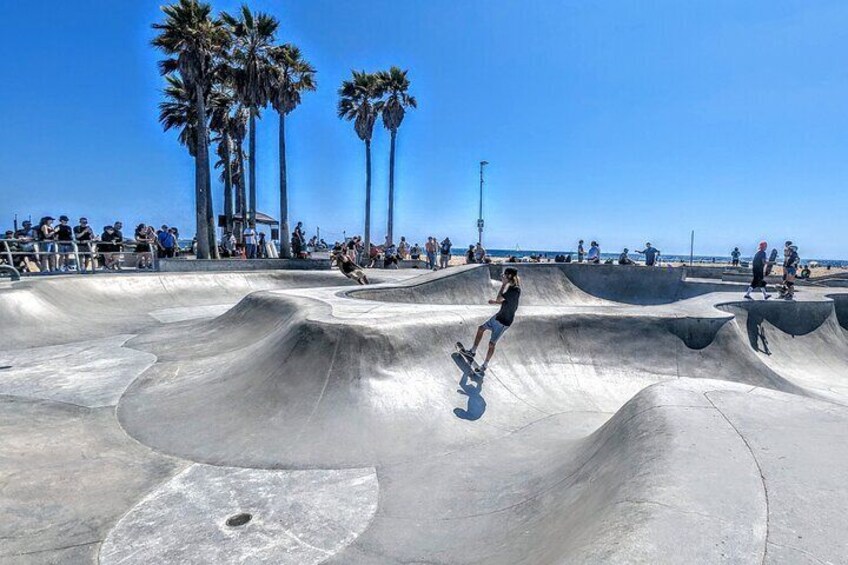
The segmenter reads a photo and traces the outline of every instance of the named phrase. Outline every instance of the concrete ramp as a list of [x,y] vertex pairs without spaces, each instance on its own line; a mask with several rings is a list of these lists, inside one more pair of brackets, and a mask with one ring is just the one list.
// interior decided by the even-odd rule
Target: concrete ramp
[[[612,303],[621,303],[633,305],[663,305],[713,292],[744,291],[745,285],[703,281],[696,283],[686,280],[686,268],[651,268],[634,266],[545,263],[547,264],[516,264],[521,280],[523,305],[602,305]],[[396,286],[355,290],[350,293],[352,297],[369,300],[418,304],[484,304],[497,290],[504,265],[472,265],[432,273]]]
[[457,339],[469,345],[478,326],[497,310],[485,302],[497,292],[499,268],[482,265],[400,276],[365,288],[353,287],[338,272],[177,274],[31,280],[0,287],[0,322],[13,329],[0,355],[0,452],[0,476],[22,478],[0,489],[0,539],[0,563],[62,562],[112,564],[185,563],[484,564],[623,563],[842,563],[848,553],[848,486],[848,369],[848,298],[833,288],[803,287],[796,302],[742,300],[739,285],[687,279],[683,269],[548,264],[519,266],[523,296],[516,323],[504,334],[485,379],[468,373],[451,358]]

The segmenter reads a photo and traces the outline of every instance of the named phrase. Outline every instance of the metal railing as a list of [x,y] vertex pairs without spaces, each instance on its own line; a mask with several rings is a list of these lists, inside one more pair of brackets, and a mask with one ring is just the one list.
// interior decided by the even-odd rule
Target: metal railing
[[[140,264],[149,262],[150,268],[159,271],[159,256],[157,243],[132,240],[125,240],[121,242],[95,241],[40,241],[29,239],[0,239],[0,263],[4,263],[25,274],[44,274],[73,272],[93,274],[100,268],[111,270],[122,270],[127,263],[126,256],[132,256],[135,260],[134,268],[139,269]],[[149,251],[137,251],[138,246],[145,244],[149,245]],[[58,268],[63,261],[64,271]],[[68,262],[73,263],[73,268],[69,267]],[[98,264],[102,257],[102,266]],[[33,264],[38,269],[33,271]]]

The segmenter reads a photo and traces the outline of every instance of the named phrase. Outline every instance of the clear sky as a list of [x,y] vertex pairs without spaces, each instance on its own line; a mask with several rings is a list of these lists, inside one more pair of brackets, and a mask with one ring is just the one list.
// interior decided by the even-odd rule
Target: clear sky
[[[364,217],[364,148],[349,123],[335,117],[336,88],[352,69],[408,68],[420,109],[408,115],[399,132],[396,232],[421,243],[427,235],[450,235],[458,246],[476,241],[478,161],[487,159],[484,245],[495,248],[573,249],[576,239],[598,239],[606,253],[650,241],[665,252],[688,252],[690,230],[696,230],[696,254],[725,254],[735,245],[750,251],[763,237],[776,244],[789,237],[800,245],[802,257],[848,258],[844,226],[848,196],[848,4],[843,0],[554,1],[456,0],[260,0],[249,4],[281,19],[280,40],[296,42],[318,70],[319,91],[309,95],[288,121],[290,215],[330,239],[361,231]],[[5,3],[0,24],[0,56],[3,60],[0,223],[10,227],[13,215],[87,215],[98,228],[113,221],[177,224],[186,235],[193,232],[193,163],[173,133],[163,133],[156,117],[163,82],[154,65],[160,56],[149,44],[161,2],[142,0],[37,0]],[[259,210],[278,216],[277,117],[268,111],[260,122],[258,164]],[[387,134],[379,125],[374,141],[373,238],[379,242],[385,232],[388,156]],[[213,2],[217,9],[233,10],[237,1]],[[216,213],[221,212],[220,184],[216,183]]]

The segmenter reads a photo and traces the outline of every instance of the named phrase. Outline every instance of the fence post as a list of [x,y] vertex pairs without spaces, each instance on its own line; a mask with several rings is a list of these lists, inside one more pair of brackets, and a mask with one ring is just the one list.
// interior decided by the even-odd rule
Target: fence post
[[9,265],[15,268],[14,259],[7,241],[3,240],[5,251],[8,258]]

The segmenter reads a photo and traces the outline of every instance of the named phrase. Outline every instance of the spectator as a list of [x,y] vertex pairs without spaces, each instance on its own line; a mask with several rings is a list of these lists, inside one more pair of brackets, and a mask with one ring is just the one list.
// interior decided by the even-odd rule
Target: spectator
[[450,262],[451,254],[452,243],[449,237],[447,237],[441,242],[440,249],[440,268],[444,269],[448,267]]
[[410,257],[413,261],[417,261],[416,262],[420,260],[421,253],[421,249],[418,243],[415,243],[411,249],[410,252]]
[[486,262],[487,257],[486,256],[486,250],[479,241],[475,248],[474,254],[475,262],[482,263]]
[[173,258],[175,255],[176,239],[172,231],[168,227],[167,225],[162,225],[160,230],[157,234],[157,244],[159,248],[161,257],[168,258]]
[[54,218],[47,216],[40,219],[37,235],[38,240],[40,243],[40,251],[42,255],[42,270],[48,272],[58,270],[58,258],[55,254],[57,250],[55,241],[57,236],[53,227]]
[[258,257],[263,259],[267,258],[266,236],[264,232],[260,232],[258,236]]
[[73,228],[73,234],[78,246],[78,250],[82,258],[82,263],[79,267],[81,271],[94,270],[96,267],[95,253],[91,243],[95,239],[95,235],[88,222],[87,218],[81,217],[78,225]]
[[389,244],[386,248],[384,252],[384,269],[392,268],[397,269],[398,267],[398,254],[396,246],[393,244]]
[[738,247],[734,247],[734,248],[731,253],[731,259],[732,259],[731,263],[733,267],[738,267],[739,265],[739,261],[741,253]]
[[58,247],[57,268],[59,268],[64,272],[68,272],[71,268],[76,269],[76,263],[74,258],[73,231],[70,225],[68,216],[64,215],[60,215],[59,224],[56,228],[55,233]]
[[628,257],[629,249],[625,247],[623,251],[620,255],[618,261],[619,265],[632,265],[635,263]]
[[243,231],[243,239],[246,249],[246,255],[248,259],[256,259],[257,239],[255,227],[255,222],[251,222]]
[[427,259],[427,268],[432,270],[436,270],[436,255],[438,247],[435,237],[429,236],[425,245],[425,251]]
[[600,254],[600,249],[599,245],[596,241],[592,241],[590,247],[587,257],[587,262],[593,264],[599,264],[601,259]]
[[469,247],[466,253],[466,264],[471,264],[475,263],[475,256],[474,245],[469,245]]
[[136,243],[135,250],[137,257],[137,268],[142,269],[153,268],[153,261],[151,245],[153,240],[147,227],[143,222],[136,227],[134,234],[134,238]]
[[585,256],[585,252],[583,244],[584,244],[584,240],[580,239],[578,243],[578,247],[577,252],[578,262],[581,263],[583,262]]
[[660,255],[660,251],[652,246],[650,242],[647,242],[644,250],[638,251],[637,249],[637,253],[645,255],[645,266],[654,266],[656,263],[656,258]]
[[402,236],[399,243],[397,247],[398,253],[398,257],[402,260],[407,258],[409,253],[409,245],[404,236]]
[[121,270],[116,256],[120,250],[119,241],[120,237],[112,225],[105,226],[100,238],[100,242],[97,246],[98,251],[102,252],[101,256],[104,270]]

